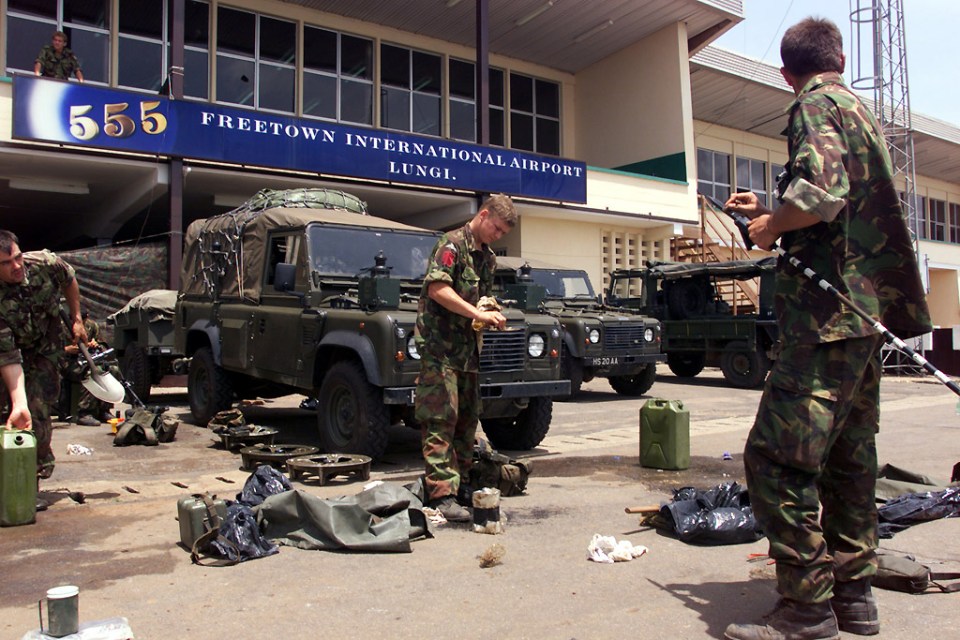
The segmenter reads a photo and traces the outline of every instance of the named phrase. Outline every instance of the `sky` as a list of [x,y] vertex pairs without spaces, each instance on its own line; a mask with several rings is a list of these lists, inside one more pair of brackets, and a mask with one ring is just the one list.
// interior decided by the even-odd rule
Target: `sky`
[[[960,3],[956,0],[903,0],[908,84],[911,112],[933,117],[960,127],[960,81],[955,50],[950,44],[957,35],[957,29],[960,24]],[[869,7],[872,0],[743,0],[745,19],[712,44],[780,66],[779,43],[784,31],[803,18],[813,16],[828,18],[837,24],[844,36],[844,48],[847,59],[846,81],[850,83],[857,77],[872,73],[872,66],[857,72],[853,60],[858,57],[871,66],[873,59],[855,55],[851,49],[851,8]],[[880,5],[896,4],[895,0],[880,0]],[[868,43],[868,33],[865,29],[859,37]]]

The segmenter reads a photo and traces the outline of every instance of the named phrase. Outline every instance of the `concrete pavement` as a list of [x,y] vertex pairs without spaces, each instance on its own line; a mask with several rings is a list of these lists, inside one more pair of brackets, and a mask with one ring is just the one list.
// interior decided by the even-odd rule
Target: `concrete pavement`
[[[622,399],[602,380],[590,382],[578,402],[555,403],[552,429],[538,450],[522,454],[535,460],[526,495],[502,500],[506,532],[498,537],[473,533],[468,526],[436,527],[434,538],[416,541],[410,554],[333,553],[283,548],[277,555],[225,568],[195,567],[179,543],[176,500],[187,493],[209,491],[231,499],[248,476],[237,455],[215,447],[211,432],[190,424],[184,395],[176,390],[160,395],[183,420],[175,442],[157,447],[113,447],[108,427],[61,426],[53,434],[58,470],[40,488],[54,503],[33,525],[0,529],[0,638],[18,638],[38,625],[36,603],[50,586],[78,584],[81,622],[125,615],[138,638],[225,640],[276,637],[373,638],[478,637],[545,638],[720,638],[728,622],[750,620],[767,611],[775,601],[772,565],[748,561],[748,553],[765,553],[767,543],[699,548],[638,527],[638,516],[624,514],[625,506],[668,501],[673,488],[689,485],[707,488],[723,481],[742,480],[741,452],[760,391],[730,389],[715,370],[683,385],[664,368],[649,395],[683,401],[691,416],[691,469],[682,472],[647,469],[638,465],[638,414],[644,399]],[[883,382],[880,460],[944,479],[960,457],[956,396],[931,380],[888,377]],[[878,589],[882,618],[881,638],[955,639],[960,623],[960,594],[912,596]],[[883,547],[916,554],[920,557],[960,563],[960,520],[950,519],[915,526],[882,543]],[[293,396],[246,410],[248,422],[281,428],[280,442],[316,443],[314,416],[296,408],[301,397]],[[420,474],[417,433],[396,426],[387,455],[373,467],[372,478],[405,483]],[[586,547],[595,532],[649,547],[649,553],[631,562],[603,566],[586,560]],[[325,486],[296,482],[296,487],[326,498],[357,493],[363,483],[344,480]],[[502,564],[483,570],[477,557],[495,543],[506,548]],[[68,442],[93,447],[92,456],[67,456]],[[87,501],[80,505],[67,498],[67,490],[85,492]]]

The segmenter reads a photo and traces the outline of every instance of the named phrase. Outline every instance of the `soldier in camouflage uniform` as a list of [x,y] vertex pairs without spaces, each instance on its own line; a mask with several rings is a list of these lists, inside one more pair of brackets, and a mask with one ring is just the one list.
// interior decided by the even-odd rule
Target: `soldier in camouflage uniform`
[[[75,418],[76,424],[84,426],[99,426],[111,418],[110,411],[112,404],[97,398],[85,387],[79,384],[80,379],[73,375],[74,380],[67,381],[71,386],[76,387],[79,398],[77,404],[77,414]],[[102,346],[96,342],[99,335],[99,325],[89,317],[85,310],[82,314],[84,326],[90,341],[87,345],[91,349]],[[77,345],[70,344],[66,346],[65,351],[71,361],[76,362],[80,351]],[[114,371],[115,363],[111,362],[111,374],[116,375]]]
[[421,427],[422,445],[426,471],[424,479],[427,505],[438,509],[449,521],[468,521],[470,512],[456,502],[456,497],[462,478],[467,477],[472,463],[475,435],[480,413],[478,332],[471,327],[475,320],[484,326],[505,328],[507,319],[497,311],[483,311],[476,307],[481,297],[490,293],[495,266],[495,256],[489,245],[509,232],[516,224],[517,216],[511,200],[507,196],[495,195],[485,201],[476,215],[463,227],[443,235],[435,246],[427,267],[427,272],[419,302],[415,341],[422,360],[416,391],[415,416]]
[[[879,616],[869,582],[876,571],[877,521],[874,490],[877,470],[876,433],[878,429],[882,339],[878,331],[780,257],[774,302],[783,346],[770,373],[744,453],[748,490],[757,520],[769,540],[769,554],[776,562],[780,602],[762,624],[728,626],[725,637],[734,640],[839,638],[839,629],[864,636],[879,633]],[[750,237],[759,247],[769,248],[780,238],[782,249],[831,282],[841,292],[901,337],[918,336],[932,329],[910,237],[900,207],[885,143],[876,119],[841,81],[845,62],[841,34],[832,22],[809,18],[788,29],[781,42],[782,74],[797,96],[789,114],[787,176],[780,181],[780,204],[774,212],[763,206],[754,193],[734,194],[725,207],[751,216]]]
[[73,51],[66,47],[67,37],[62,31],[58,31],[53,34],[51,44],[43,46],[35,61],[34,70],[36,76],[39,76],[67,80],[75,74],[79,82],[83,84],[84,78],[79,61]]
[[[66,330],[60,318],[60,296],[65,297],[72,322],[71,332],[74,341],[87,339],[80,312],[80,293],[73,268],[48,250],[22,254],[16,235],[0,229],[0,378],[7,393],[1,394],[2,415],[8,427],[34,430],[37,440],[38,478],[49,478],[54,468],[54,456],[51,446],[52,426],[49,412],[59,396],[60,377],[58,363],[63,352]],[[38,509],[47,506],[38,502]]]

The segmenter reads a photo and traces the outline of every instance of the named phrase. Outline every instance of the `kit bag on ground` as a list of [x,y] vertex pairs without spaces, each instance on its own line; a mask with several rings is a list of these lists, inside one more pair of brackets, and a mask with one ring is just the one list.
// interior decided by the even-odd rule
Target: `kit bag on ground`
[[517,460],[496,451],[483,439],[478,439],[477,443],[474,448],[473,463],[469,476],[469,486],[471,490],[479,490],[485,488],[497,488],[503,497],[520,495],[524,492],[532,469],[532,462]]
[[[265,538],[260,530],[256,517],[250,507],[239,502],[228,502],[223,516],[214,516],[211,508],[210,528],[196,539],[191,546],[191,559],[193,563],[205,566],[228,566],[248,560],[272,555],[278,552],[278,547]],[[203,562],[204,556],[213,557],[211,562]]]
[[124,446],[138,444],[153,446],[161,442],[170,442],[174,440],[179,423],[179,420],[165,414],[166,407],[148,407],[134,410],[121,424],[114,439],[114,446]]
[[929,592],[933,593],[932,588],[945,593],[960,591],[960,582],[955,582],[944,585],[943,581],[960,579],[960,572],[948,572],[932,571],[930,567],[920,563],[910,556],[903,556],[888,554],[878,554],[878,573],[872,578],[872,585],[880,588],[916,594]]

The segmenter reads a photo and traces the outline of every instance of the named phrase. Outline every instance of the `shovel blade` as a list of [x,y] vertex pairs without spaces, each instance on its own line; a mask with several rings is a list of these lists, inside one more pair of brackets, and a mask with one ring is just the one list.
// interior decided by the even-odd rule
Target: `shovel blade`
[[121,383],[111,374],[107,373],[93,373],[85,378],[81,383],[83,387],[99,400],[111,403],[117,403],[123,401],[125,394],[125,389]]

